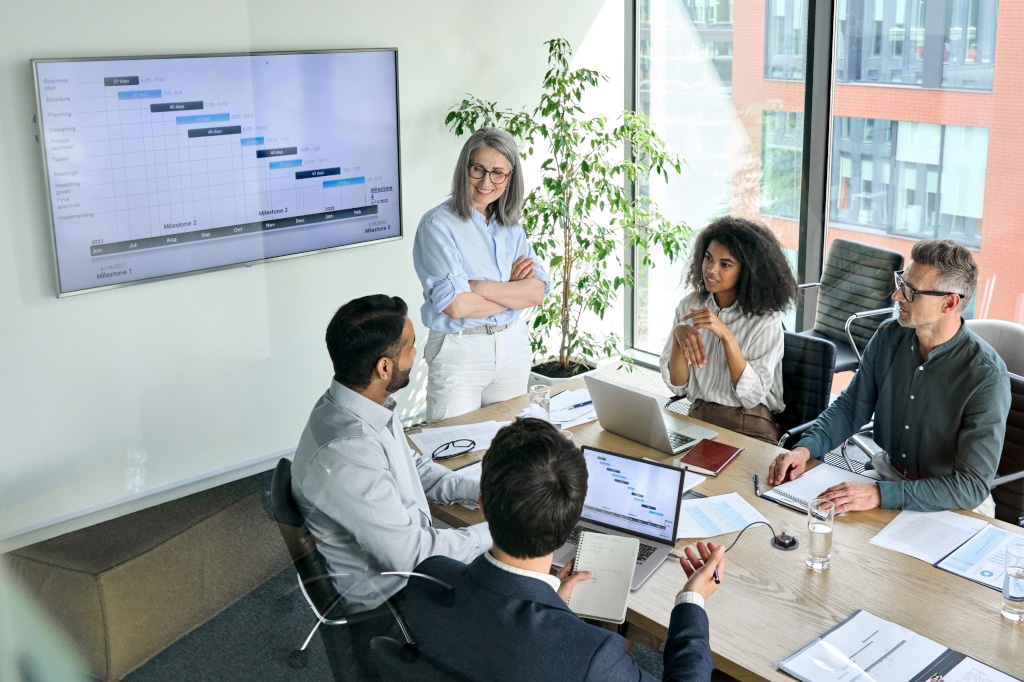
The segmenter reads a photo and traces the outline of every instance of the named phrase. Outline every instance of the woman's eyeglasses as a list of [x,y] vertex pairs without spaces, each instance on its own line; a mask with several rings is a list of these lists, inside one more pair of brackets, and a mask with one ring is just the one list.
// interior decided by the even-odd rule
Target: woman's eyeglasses
[[489,175],[490,179],[494,184],[499,185],[504,184],[511,175],[511,173],[507,173],[501,170],[493,170],[489,171],[482,166],[472,163],[469,167],[469,174],[471,178],[479,180],[484,178],[485,175]]
[[457,439],[438,446],[432,453],[432,459],[439,460],[459,456],[471,452],[476,446],[475,440],[469,439]]

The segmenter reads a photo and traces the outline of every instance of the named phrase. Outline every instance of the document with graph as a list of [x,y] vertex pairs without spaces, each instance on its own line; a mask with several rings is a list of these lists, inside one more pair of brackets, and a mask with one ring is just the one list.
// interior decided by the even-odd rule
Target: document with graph
[[793,655],[779,663],[779,669],[804,682],[849,682],[855,680],[883,680],[890,682],[1011,682],[1015,679],[998,670],[945,647],[904,627],[859,609],[848,618]]
[[640,544],[639,539],[588,531],[583,531],[578,545],[574,565],[574,571],[591,571],[591,579],[577,583],[567,605],[579,616],[615,623],[623,623],[626,617],[627,603]]

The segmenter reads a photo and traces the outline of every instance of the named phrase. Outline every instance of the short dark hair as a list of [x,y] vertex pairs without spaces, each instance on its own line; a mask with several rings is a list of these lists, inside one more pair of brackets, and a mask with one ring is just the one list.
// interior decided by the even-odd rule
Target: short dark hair
[[580,449],[550,423],[536,418],[522,418],[499,430],[482,462],[480,492],[484,513],[488,522],[494,545],[513,557],[526,559],[545,556],[563,545],[580,518],[587,489],[588,474],[585,460]]
[[406,304],[401,298],[378,294],[354,299],[340,307],[328,325],[326,333],[326,345],[334,367],[334,380],[352,389],[363,389],[369,386],[375,364],[382,357],[395,357],[399,352],[408,309]]
[[776,236],[765,226],[743,218],[732,216],[724,216],[712,222],[698,234],[692,247],[690,266],[687,274],[688,284],[696,292],[706,294],[702,271],[703,261],[710,242],[715,241],[722,245],[742,265],[737,290],[737,303],[742,311],[749,315],[762,315],[772,312],[781,312],[792,306],[797,294],[797,284],[791,268]]
[[959,294],[961,298],[958,310],[962,312],[975,294],[977,288],[978,268],[971,252],[964,246],[952,240],[933,240],[916,241],[911,251],[911,260],[916,263],[937,268],[939,274],[935,286],[940,290],[949,291]]

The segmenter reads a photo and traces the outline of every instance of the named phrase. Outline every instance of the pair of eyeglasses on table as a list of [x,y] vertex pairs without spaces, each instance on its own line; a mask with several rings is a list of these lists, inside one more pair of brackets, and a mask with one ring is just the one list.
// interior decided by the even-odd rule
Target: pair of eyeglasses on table
[[469,439],[457,439],[452,441],[442,444],[435,449],[430,457],[435,460],[440,460],[454,457],[472,452],[476,446],[475,440]]

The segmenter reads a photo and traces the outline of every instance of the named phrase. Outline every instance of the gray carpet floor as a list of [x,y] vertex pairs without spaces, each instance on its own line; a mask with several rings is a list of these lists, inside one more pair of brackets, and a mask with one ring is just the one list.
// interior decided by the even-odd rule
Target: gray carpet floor
[[[305,680],[331,681],[331,673],[320,637],[315,635],[306,652],[297,652],[315,621],[296,585],[294,571],[287,569],[244,597],[227,610],[180,640],[125,678],[126,682],[142,682],[254,680],[301,682]],[[661,654],[641,645],[635,645],[631,654],[641,667],[660,678],[662,671]]]

